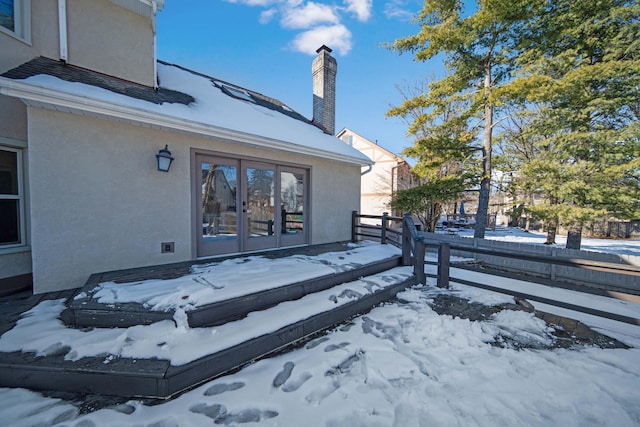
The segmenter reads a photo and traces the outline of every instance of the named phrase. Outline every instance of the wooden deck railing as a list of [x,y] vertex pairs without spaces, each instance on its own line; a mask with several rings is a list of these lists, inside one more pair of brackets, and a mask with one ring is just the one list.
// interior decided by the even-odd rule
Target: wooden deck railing
[[[640,278],[640,267],[626,264],[595,261],[575,258],[565,258],[478,248],[471,245],[455,244],[439,240],[437,234],[420,232],[410,215],[406,214],[402,217],[392,217],[387,214],[381,216],[369,215],[361,215],[354,211],[353,215],[352,240],[357,242],[361,238],[377,240],[384,244],[389,242],[402,249],[402,265],[414,265],[414,274],[420,283],[426,284],[426,276],[435,278],[438,287],[449,287],[450,281],[533,300],[595,315],[601,316],[628,323],[640,325],[640,320],[631,317],[602,312],[589,308],[561,302],[521,292],[507,290],[482,283],[467,280],[450,276],[451,250],[519,259],[525,262],[536,262],[585,269],[610,272]],[[437,254],[437,274],[429,274],[425,272],[425,264],[435,264],[425,261],[425,255],[428,247],[432,247]],[[514,273],[514,277],[518,280],[535,282],[532,277]],[[362,224],[359,219],[366,219],[380,221],[375,224]],[[397,235],[402,235],[401,241],[397,241]],[[398,229],[398,222],[402,228]]]

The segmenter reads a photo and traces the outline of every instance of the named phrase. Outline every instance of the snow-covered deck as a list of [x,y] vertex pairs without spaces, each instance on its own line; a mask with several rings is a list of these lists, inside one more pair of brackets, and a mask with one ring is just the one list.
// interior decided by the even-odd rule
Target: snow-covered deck
[[150,279],[127,283],[107,282],[89,285],[67,303],[64,299],[46,300],[24,314],[14,327],[0,338],[0,385],[133,396],[166,398],[207,380],[213,378],[347,319],[393,297],[398,292],[416,283],[411,267],[399,267],[399,250],[392,246],[369,243],[344,246],[340,251],[317,253],[313,256],[300,253],[279,258],[259,256],[242,257],[192,266],[186,275],[183,266],[174,266],[176,271],[149,269],[154,274],[177,276],[167,279]]

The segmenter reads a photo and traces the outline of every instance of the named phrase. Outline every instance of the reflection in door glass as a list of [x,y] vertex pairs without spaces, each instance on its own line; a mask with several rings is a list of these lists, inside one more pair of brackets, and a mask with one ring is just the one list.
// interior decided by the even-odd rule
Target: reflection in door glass
[[297,234],[303,232],[304,180],[304,173],[281,172],[281,225],[280,229],[282,234]]
[[264,169],[246,168],[247,180],[247,212],[249,237],[270,236],[274,234],[274,216],[275,212],[274,207],[274,171]]
[[236,191],[237,187],[237,172],[236,167],[202,162],[202,234],[205,241],[237,239]]

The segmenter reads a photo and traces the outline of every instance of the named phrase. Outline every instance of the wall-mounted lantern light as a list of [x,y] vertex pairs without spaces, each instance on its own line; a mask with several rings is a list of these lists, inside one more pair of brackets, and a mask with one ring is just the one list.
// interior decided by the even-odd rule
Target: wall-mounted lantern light
[[168,151],[168,145],[165,145],[165,148],[160,150],[156,156],[157,160],[157,167],[159,171],[168,172],[172,162],[175,159],[171,155],[171,151]]

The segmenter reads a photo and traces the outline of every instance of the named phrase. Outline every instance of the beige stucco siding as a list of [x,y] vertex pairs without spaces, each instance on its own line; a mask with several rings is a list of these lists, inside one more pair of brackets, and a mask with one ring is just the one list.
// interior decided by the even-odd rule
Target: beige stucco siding
[[149,86],[154,86],[154,61],[152,20],[106,1],[67,0],[68,50],[70,63],[106,74]]
[[[0,95],[0,116],[1,120],[0,129],[0,137],[10,138],[22,141],[27,141],[27,117],[26,106],[21,100]],[[0,145],[2,145],[2,141],[0,141]]]
[[351,212],[360,210],[360,167],[330,162],[320,161],[312,173],[312,213],[313,217],[312,230],[312,244],[318,244],[339,241],[351,240]]
[[[167,263],[189,259],[191,255],[190,234],[190,202],[188,162],[177,162],[169,173],[157,172],[154,154],[167,143],[176,146],[168,134],[140,127],[35,108],[29,108],[29,132],[30,136],[29,157],[34,292],[38,292],[82,286],[91,273],[139,266]],[[175,241],[175,253],[161,254],[161,244],[165,241]]]
[[[0,33],[0,74],[6,71],[16,67],[38,56],[43,56],[54,59],[60,59],[59,50],[58,11],[58,4],[57,0],[31,0],[31,29],[29,41],[13,37],[5,33]],[[48,23],[48,25],[43,25],[40,23]]]
[[11,251],[7,250],[0,252],[0,279],[27,274],[32,271],[31,264],[31,252],[27,249],[19,248]]
[[[98,272],[183,261],[195,259],[194,245],[191,158],[193,151],[247,157],[308,167],[311,171],[311,243],[316,244],[350,239],[350,212],[359,208],[359,185],[345,185],[345,181],[358,184],[360,167],[298,155],[143,127],[125,123],[38,108],[29,107],[29,159],[34,289],[35,293],[82,286],[91,274]],[[175,160],[169,173],[157,172],[155,155],[167,143]],[[175,252],[161,254],[161,242],[175,242]]]
[[[138,15],[107,0],[67,0],[67,43],[68,56],[67,61],[71,64],[149,86],[154,86],[154,35],[152,18]],[[31,0],[31,23],[30,40],[20,39],[4,33],[0,33],[0,74],[27,62],[35,57],[42,56],[56,60],[61,59],[57,0]]]

